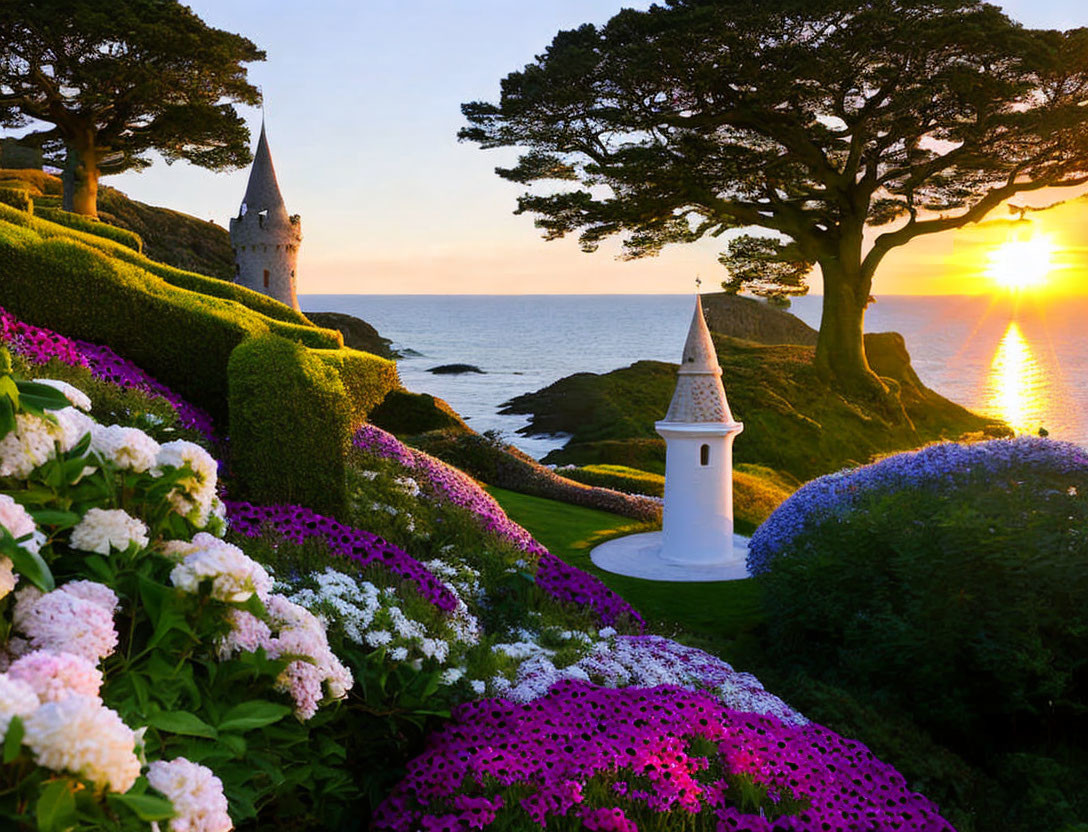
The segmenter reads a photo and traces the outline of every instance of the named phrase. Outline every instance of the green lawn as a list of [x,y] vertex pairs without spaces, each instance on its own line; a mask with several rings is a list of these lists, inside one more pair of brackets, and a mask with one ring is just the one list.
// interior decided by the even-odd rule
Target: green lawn
[[590,550],[605,539],[616,536],[619,530],[645,531],[649,528],[618,515],[518,493],[488,486],[488,490],[513,520],[521,525],[553,553],[567,562],[598,577],[620,594],[644,616],[654,631],[723,655],[735,639],[761,622],[763,615],[759,586],[752,580],[705,583],[665,583],[621,576],[599,570],[590,559]]

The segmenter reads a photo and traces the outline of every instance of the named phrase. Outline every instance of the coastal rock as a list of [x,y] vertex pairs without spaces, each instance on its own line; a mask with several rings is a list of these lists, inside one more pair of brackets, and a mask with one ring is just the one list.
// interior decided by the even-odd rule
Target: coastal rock
[[722,292],[702,295],[702,301],[705,318],[710,331],[737,338],[767,345],[788,344],[815,346],[818,333],[796,316],[761,301]]
[[389,339],[382,337],[374,327],[365,321],[347,314],[335,312],[306,312],[306,317],[317,326],[340,331],[343,336],[345,346],[377,355],[384,358],[395,359],[401,357],[392,347]]
[[442,365],[430,368],[426,371],[434,374],[463,374],[470,373],[485,374],[485,371],[474,365],[456,363],[452,364]]

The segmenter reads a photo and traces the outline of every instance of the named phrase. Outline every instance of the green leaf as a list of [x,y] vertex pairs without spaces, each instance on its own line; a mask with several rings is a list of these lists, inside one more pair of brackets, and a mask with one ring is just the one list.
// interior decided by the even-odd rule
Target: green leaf
[[16,425],[15,414],[11,399],[0,395],[0,439],[15,429]]
[[277,722],[291,712],[291,708],[285,705],[262,700],[252,700],[236,705],[226,712],[218,726],[220,731],[233,731],[241,733],[266,726]]
[[44,592],[51,592],[55,587],[55,582],[49,567],[39,554],[33,553],[18,545],[10,546],[3,547],[4,553],[12,560],[15,571],[28,580]]
[[71,781],[65,778],[47,783],[40,792],[35,811],[39,832],[61,832],[72,827],[76,821],[76,805]]
[[163,821],[174,817],[175,813],[172,803],[167,799],[147,794],[137,794],[128,793],[124,794],[108,794],[108,800],[113,803],[122,805],[134,813],[141,820],[147,822]]
[[246,740],[241,736],[237,734],[231,734],[222,734],[219,739],[220,743],[227,748],[234,754],[236,758],[240,758],[244,756],[246,752],[247,746]]
[[79,523],[81,519],[80,515],[73,512],[50,509],[34,509],[28,511],[38,525],[43,525],[65,529],[72,527]]
[[8,764],[17,759],[21,752],[22,741],[24,734],[24,727],[20,716],[14,715],[10,721],[3,742],[3,763]]
[[184,711],[163,711],[151,715],[147,720],[150,725],[160,730],[175,734],[215,739],[218,735],[216,729],[206,723],[194,714]]
[[[31,410],[60,410],[72,405],[62,392],[51,386],[34,382],[22,381],[16,383],[19,404],[24,408]],[[4,392],[2,382],[0,382],[0,393]]]

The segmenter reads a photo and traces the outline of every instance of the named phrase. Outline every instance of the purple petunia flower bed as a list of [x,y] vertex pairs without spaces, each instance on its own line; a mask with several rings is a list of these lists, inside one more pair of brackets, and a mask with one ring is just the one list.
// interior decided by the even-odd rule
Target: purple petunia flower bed
[[189,403],[178,394],[152,377],[135,364],[120,357],[109,347],[66,337],[50,330],[20,321],[0,306],[0,341],[32,363],[43,364],[55,359],[66,365],[87,368],[94,378],[114,384],[123,389],[135,389],[165,399],[173,406],[183,427],[198,431],[210,442],[216,442],[212,419],[207,412]]
[[395,462],[409,469],[429,484],[435,496],[474,514],[486,531],[492,532],[509,541],[526,553],[539,556],[535,583],[551,596],[561,601],[588,606],[595,610],[604,625],[609,626],[626,617],[640,629],[645,627],[645,621],[624,599],[595,577],[566,563],[550,553],[523,528],[508,518],[498,503],[473,479],[459,470],[423,452],[404,445],[391,434],[372,425],[362,425],[354,436],[353,445],[358,449]]
[[310,538],[321,538],[331,551],[347,557],[363,566],[378,564],[414,585],[421,595],[438,608],[448,612],[456,609],[457,599],[450,589],[424,566],[399,548],[372,533],[345,525],[332,518],[318,514],[308,508],[292,505],[276,505],[260,506],[249,503],[227,500],[225,504],[231,531],[249,537],[258,537],[267,532],[272,532],[294,543],[301,543]]
[[775,557],[785,551],[800,534],[827,520],[844,515],[866,494],[910,488],[940,493],[948,491],[969,480],[1004,478],[1020,480],[1038,473],[1056,475],[1088,472],[1088,451],[1073,444],[1035,437],[1019,437],[968,444],[948,442],[932,445],[913,452],[901,453],[871,464],[820,477],[806,484],[781,505],[756,531],[749,544],[747,565],[750,573],[756,575],[768,571]]
[[[789,726],[774,718],[732,711],[707,695],[671,686],[609,690],[574,680],[557,683],[547,696],[521,706],[500,698],[457,706],[451,723],[432,737],[428,750],[410,764],[406,775],[374,815],[377,829],[393,832],[442,832],[486,828],[501,817],[505,828],[545,828],[555,818],[578,819],[585,829],[637,832],[639,819],[648,819],[647,829],[669,828],[669,816],[682,828],[695,815],[720,832],[840,832],[952,832],[929,799],[910,790],[900,774],[874,757],[866,747],[816,725]],[[749,810],[751,785],[763,789],[758,808]]]

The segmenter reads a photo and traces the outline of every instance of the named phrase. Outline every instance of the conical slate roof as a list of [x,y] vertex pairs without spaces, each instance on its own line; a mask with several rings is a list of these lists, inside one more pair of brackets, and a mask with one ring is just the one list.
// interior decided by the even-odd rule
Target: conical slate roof
[[712,339],[704,318],[701,302],[701,297],[697,295],[693,317],[683,351],[676,389],[664,421],[683,423],[715,423],[730,424],[734,422],[721,380],[722,371],[718,362]]
[[278,184],[267,140],[265,126],[262,120],[261,131],[243,202],[243,208],[240,214],[267,212],[269,217],[279,214],[286,218],[287,213]]

